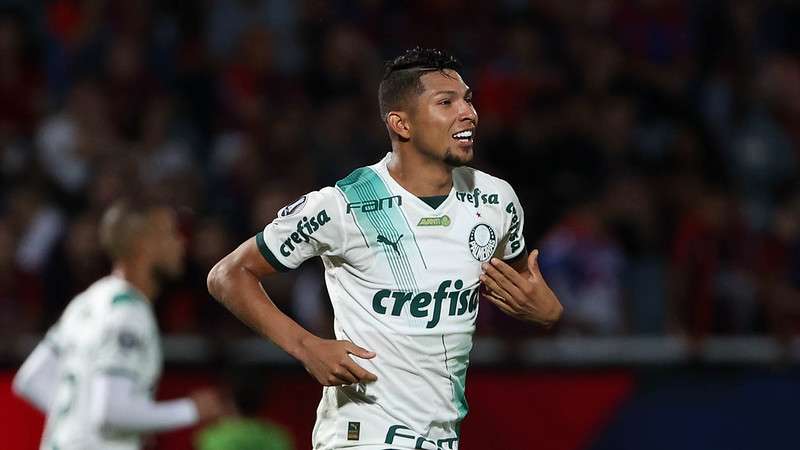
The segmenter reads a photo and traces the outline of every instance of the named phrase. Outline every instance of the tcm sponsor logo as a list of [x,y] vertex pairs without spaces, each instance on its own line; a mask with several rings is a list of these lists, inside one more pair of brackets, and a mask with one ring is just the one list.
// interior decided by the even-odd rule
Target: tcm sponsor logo
[[464,285],[463,280],[446,280],[441,282],[439,286],[435,292],[421,292],[397,291],[386,289],[378,290],[373,297],[372,307],[375,312],[384,315],[400,316],[406,306],[411,316],[417,318],[429,318],[425,328],[433,328],[440,322],[445,300],[449,300],[446,313],[450,316],[458,316],[474,312],[478,306],[479,292],[479,287],[463,289]]
[[280,252],[283,256],[288,257],[294,252],[296,248],[295,244],[299,244],[305,242],[309,242],[310,236],[331,220],[327,212],[323,209],[315,216],[309,218],[304,216],[297,222],[296,229],[280,246]]
[[393,208],[395,204],[398,206],[402,206],[402,198],[399,194],[395,196],[387,197],[374,200],[369,200],[356,202],[352,202],[347,204],[346,212],[349,213],[353,210],[359,210],[364,213],[373,212]]
[[509,242],[511,246],[511,251],[514,252],[521,246],[520,239],[521,236],[520,231],[521,223],[516,209],[512,201],[506,207],[506,212],[512,214],[511,225],[509,231]]
[[499,204],[499,198],[497,193],[483,193],[476,187],[472,192],[456,192],[456,196],[459,201],[472,204],[477,208],[479,206],[483,204]]

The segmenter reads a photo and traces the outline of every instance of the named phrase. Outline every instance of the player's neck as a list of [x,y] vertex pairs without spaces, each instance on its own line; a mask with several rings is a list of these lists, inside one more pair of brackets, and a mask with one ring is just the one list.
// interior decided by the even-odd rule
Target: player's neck
[[112,274],[123,279],[144,295],[150,303],[158,293],[159,286],[150,268],[145,264],[137,264],[130,261],[116,261],[113,268]]
[[387,166],[388,171],[392,178],[406,190],[418,197],[425,197],[449,194],[452,184],[452,168],[443,162],[433,160],[415,151],[400,151],[395,149]]

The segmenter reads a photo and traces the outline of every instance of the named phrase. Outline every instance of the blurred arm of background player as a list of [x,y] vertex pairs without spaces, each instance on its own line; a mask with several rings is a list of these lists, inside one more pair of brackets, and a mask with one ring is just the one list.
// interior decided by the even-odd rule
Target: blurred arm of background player
[[525,252],[507,263],[497,258],[493,258],[482,265],[484,272],[480,278],[485,287],[483,296],[504,312],[510,316],[523,320],[528,320],[546,327],[551,327],[559,320],[563,312],[563,307],[556,296],[546,283],[539,269],[538,262],[539,250],[535,250],[529,255]]
[[375,353],[364,349],[348,341],[322,339],[306,330],[278,309],[261,286],[260,280],[277,271],[264,258],[259,251],[255,239],[248,239],[213,267],[208,276],[208,288],[210,293],[236,316],[254,330],[274,343],[301,362],[309,373],[323,386],[346,385],[377,380],[376,376],[356,364],[350,355],[368,359],[375,357]]
[[[215,389],[207,388],[195,391],[189,397],[170,401],[156,402],[138,392],[132,379],[122,375],[98,374],[92,381],[91,398],[91,412],[92,422],[105,430],[131,432],[152,432],[175,429],[214,419],[226,413],[229,409]],[[43,340],[34,350],[17,373],[13,381],[13,389],[16,394],[30,402],[38,409],[47,415],[55,397],[61,370],[58,350],[53,343]]]

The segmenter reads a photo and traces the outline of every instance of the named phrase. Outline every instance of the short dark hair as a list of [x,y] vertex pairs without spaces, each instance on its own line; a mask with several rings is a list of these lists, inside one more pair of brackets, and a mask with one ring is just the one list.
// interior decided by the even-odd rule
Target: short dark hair
[[118,199],[105,211],[100,221],[99,234],[101,246],[113,261],[127,257],[133,250],[133,245],[136,239],[142,235],[144,229],[148,224],[149,215],[163,206],[158,203],[137,197],[132,196]]
[[385,69],[379,88],[379,105],[381,120],[385,120],[390,111],[400,109],[407,106],[406,102],[410,99],[412,94],[418,95],[423,92],[424,88],[419,78],[426,73],[448,69],[460,71],[462,66],[460,62],[454,57],[441,50],[415,47],[393,60],[386,62]]

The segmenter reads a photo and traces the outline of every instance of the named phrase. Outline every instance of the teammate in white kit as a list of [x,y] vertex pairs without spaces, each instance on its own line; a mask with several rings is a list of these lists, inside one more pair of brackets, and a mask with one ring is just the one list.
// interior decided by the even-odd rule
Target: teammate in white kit
[[40,448],[44,450],[133,450],[141,448],[141,434],[174,429],[217,417],[224,411],[223,403],[215,391],[208,389],[197,391],[189,398],[160,402],[153,401],[152,396],[161,373],[162,359],[158,329],[150,301],[158,293],[160,276],[176,276],[181,273],[184,248],[176,229],[174,214],[169,209],[158,207],[135,207],[120,201],[105,214],[101,226],[101,240],[113,261],[113,273],[99,280],[72,300],[58,321],[21,367],[14,380],[13,389],[48,416]]
[[[524,213],[509,183],[469,167],[478,119],[470,90],[459,75],[459,63],[442,52],[417,48],[389,63],[379,90],[380,109],[391,139],[392,151],[375,164],[357,169],[334,186],[311,192],[279,211],[278,217],[253,239],[246,241],[213,268],[208,279],[209,291],[244,322],[301,361],[324,388],[313,436],[314,449],[458,449],[459,425],[466,414],[465,379],[480,297],[486,298],[509,315],[548,326],[560,319],[562,306],[542,278],[536,263],[536,250],[528,257],[522,233]],[[258,281],[272,272],[290,270],[313,256],[321,256],[325,267],[325,280],[334,311],[336,340],[324,340],[311,334],[275,308]]]

